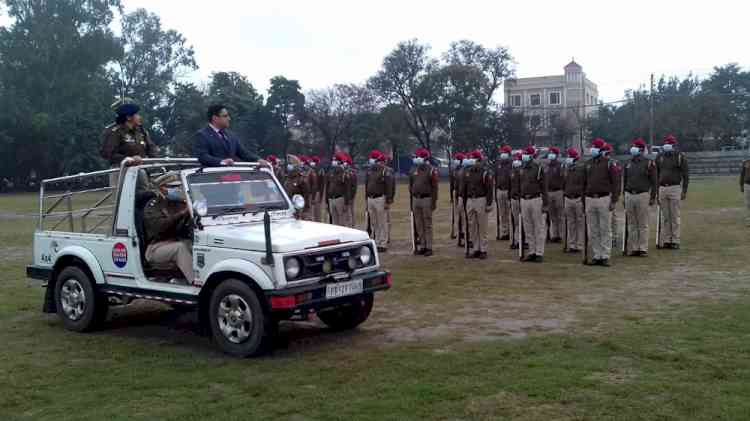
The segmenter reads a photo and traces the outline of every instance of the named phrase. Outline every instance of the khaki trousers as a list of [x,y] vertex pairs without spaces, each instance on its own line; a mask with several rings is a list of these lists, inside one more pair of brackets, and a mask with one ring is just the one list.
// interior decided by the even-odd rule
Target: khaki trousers
[[550,237],[553,239],[562,238],[564,227],[564,203],[563,190],[551,192],[548,193],[549,204],[548,204],[550,224]]
[[520,241],[520,221],[519,216],[521,212],[520,199],[510,199],[511,207],[511,212],[512,224],[515,229],[512,229],[511,236],[512,234],[511,243],[514,244],[518,244]]
[[385,195],[378,198],[367,198],[367,207],[374,239],[378,247],[387,247],[388,238],[387,235],[387,216],[385,208]]
[[589,241],[593,254],[592,258],[595,260],[606,259],[610,259],[612,242],[610,219],[611,215],[609,208],[611,201],[611,196],[605,196],[600,198],[596,198],[586,197],[586,215],[588,228]]
[[611,242],[613,248],[617,248],[618,244],[619,244],[618,240],[620,240],[620,230],[618,229],[619,223],[617,216],[616,208],[615,210],[610,211],[610,224]]
[[583,250],[585,245],[584,242],[585,229],[583,209],[583,203],[581,198],[574,199],[564,198],[565,216],[567,227],[567,245],[568,249],[579,250]]
[[356,222],[355,208],[356,208],[354,200],[353,202],[349,205],[347,207],[349,215],[349,220],[348,218],[349,223],[347,226],[351,228],[355,228]]
[[432,211],[432,197],[420,198],[413,197],[413,210],[414,218],[417,234],[419,238],[418,249],[432,249],[433,240]]
[[391,213],[390,206],[389,208],[385,210],[387,228],[386,231],[386,244],[390,244],[391,240]]
[[150,263],[158,264],[171,263],[177,265],[190,285],[195,281],[195,275],[192,262],[192,243],[188,240],[182,240],[180,241],[162,241],[151,244],[147,247],[145,254],[146,260]]
[[747,225],[750,226],[750,184],[745,184],[744,187],[744,195],[746,207],[747,208],[746,221]]
[[499,231],[501,236],[505,236],[509,235],[511,223],[510,216],[511,212],[511,208],[508,190],[502,190],[498,189],[496,192],[496,196],[497,202],[496,206],[499,213],[500,228]]
[[625,198],[625,202],[627,222],[627,233],[628,239],[626,252],[639,251],[648,252],[649,226],[649,208],[650,192],[643,192],[645,193],[635,194],[626,193]]
[[332,199],[329,200],[332,222],[334,225],[347,226],[351,226],[350,219],[349,207],[345,205],[345,200],[342,196],[338,198]]
[[538,197],[533,199],[521,199],[521,205],[522,221],[526,239],[529,244],[529,254],[534,254],[538,256],[543,256],[546,238],[546,222],[542,210],[542,198]]
[[467,210],[469,221],[470,237],[473,243],[472,252],[487,252],[487,236],[488,214],[486,211],[486,206],[487,200],[484,196],[479,198],[467,198]]
[[466,229],[465,212],[464,214],[463,197],[459,197],[454,203],[454,210],[455,214],[454,223],[454,229],[456,233],[458,233],[459,239],[463,235]]
[[665,186],[659,187],[659,198],[662,218],[661,219],[661,246],[665,243],[671,243],[680,244],[680,226],[681,224],[680,217],[681,197],[682,189],[681,185],[674,186]]

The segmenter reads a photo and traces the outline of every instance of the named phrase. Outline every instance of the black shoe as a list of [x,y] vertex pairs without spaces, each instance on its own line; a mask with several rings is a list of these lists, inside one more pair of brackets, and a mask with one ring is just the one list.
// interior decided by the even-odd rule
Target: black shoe
[[455,239],[458,237],[454,234],[450,236],[450,239]]
[[431,249],[425,249],[422,254],[424,255],[422,256],[428,257],[433,255],[433,253]]
[[576,254],[581,252],[581,250],[573,248],[569,248],[571,249],[568,249],[568,253]]
[[638,254],[639,257],[648,257],[648,252],[644,251],[639,251]]
[[504,235],[500,237],[500,241],[506,241],[510,240],[510,239],[509,235]]
[[418,249],[413,252],[414,255],[423,255],[425,251],[424,249]]
[[377,249],[377,251],[383,253],[387,252],[387,248],[386,247],[378,246]]
[[468,243],[468,248],[471,249],[473,248],[473,243],[474,242],[470,241]]
[[473,253],[473,257],[475,258],[479,258],[479,257],[481,253],[480,251],[474,251]]
[[536,256],[535,254],[531,254],[525,257],[520,261],[524,262],[534,262],[536,258]]
[[534,261],[533,259],[532,262],[539,263],[543,263],[544,260],[543,256],[537,255],[535,255],[534,257]]
[[488,259],[487,258],[487,253],[485,252],[480,252],[479,256],[477,257],[482,260]]
[[561,243],[562,241],[562,239],[558,237],[554,238],[552,238],[551,241],[553,243]]
[[601,259],[600,261],[599,259],[598,265],[606,267],[610,267],[609,259]]
[[641,251],[633,251],[629,253],[628,256],[633,257],[641,256],[640,255]]
[[680,244],[678,243],[672,243],[671,245],[671,249],[675,250],[679,250],[680,248]]
[[516,243],[514,243],[510,245],[510,249],[513,250],[517,250],[518,248],[518,244]]

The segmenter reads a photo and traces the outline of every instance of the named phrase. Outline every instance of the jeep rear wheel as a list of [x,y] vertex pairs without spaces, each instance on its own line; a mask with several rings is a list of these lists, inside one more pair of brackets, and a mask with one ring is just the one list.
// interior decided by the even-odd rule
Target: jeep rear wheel
[[374,298],[372,293],[367,293],[356,297],[346,304],[329,310],[322,311],[317,314],[318,318],[333,330],[346,330],[354,328],[367,320],[372,310]]
[[106,317],[108,306],[106,298],[97,294],[93,282],[85,271],[75,266],[69,266],[60,272],[55,283],[55,295],[57,314],[62,320],[66,328],[73,331],[82,332],[91,330],[97,327]]
[[258,295],[247,283],[237,279],[227,279],[219,284],[212,294],[209,306],[209,318],[212,337],[223,351],[234,356],[244,357],[256,356],[266,351],[269,347],[275,334],[276,323],[264,309],[260,302]]

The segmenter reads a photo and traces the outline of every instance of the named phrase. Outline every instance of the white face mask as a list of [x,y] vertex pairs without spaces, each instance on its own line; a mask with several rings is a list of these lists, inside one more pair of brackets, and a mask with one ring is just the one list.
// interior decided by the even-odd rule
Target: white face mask
[[512,166],[515,168],[521,167],[522,163],[522,162],[518,160],[514,160],[512,163]]
[[316,165],[316,163],[314,162],[312,162],[308,165],[311,167],[315,167]]
[[665,152],[669,152],[673,151],[673,145],[671,144],[665,144],[662,146],[662,150]]
[[413,158],[413,163],[416,165],[420,165],[424,163],[424,159],[420,157],[417,157]]
[[295,166],[291,164],[287,164],[287,166],[286,167],[288,172],[290,172],[294,170],[295,168]]
[[642,153],[641,152],[640,148],[636,147],[631,147],[630,150],[630,154],[633,156],[638,156]]
[[375,165],[376,161],[375,159],[371,158],[370,158],[368,162],[369,162],[369,165]]
[[452,160],[452,165],[455,166],[459,166],[461,165],[461,161],[456,159]]
[[600,148],[593,147],[591,148],[590,149],[591,155],[594,157],[598,157],[600,154]]
[[332,166],[334,167],[338,167],[340,164],[340,162],[336,160],[333,160],[332,162]]
[[468,159],[467,160],[467,166],[473,166],[475,165],[477,160],[472,158]]
[[551,160],[555,160],[557,159],[557,155],[553,153],[551,153],[548,155],[548,159]]
[[523,154],[522,157],[523,162],[527,162],[531,161],[531,155],[525,154]]
[[507,153],[502,153],[501,152],[500,157],[503,160],[507,160],[509,158],[509,154]]

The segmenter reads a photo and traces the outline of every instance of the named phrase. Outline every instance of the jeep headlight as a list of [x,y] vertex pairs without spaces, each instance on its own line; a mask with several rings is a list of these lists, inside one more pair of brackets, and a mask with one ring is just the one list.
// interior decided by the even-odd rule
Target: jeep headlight
[[372,259],[372,252],[370,248],[366,246],[362,246],[359,251],[359,259],[363,267],[369,265]]
[[288,280],[292,280],[296,278],[300,274],[301,270],[301,264],[299,259],[293,257],[286,260],[285,265],[285,273]]

